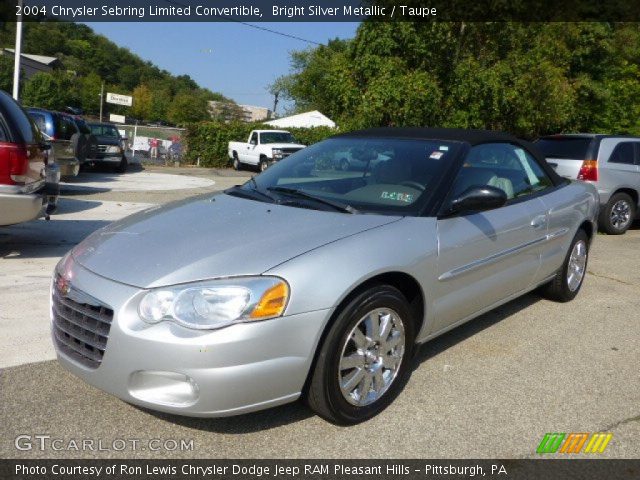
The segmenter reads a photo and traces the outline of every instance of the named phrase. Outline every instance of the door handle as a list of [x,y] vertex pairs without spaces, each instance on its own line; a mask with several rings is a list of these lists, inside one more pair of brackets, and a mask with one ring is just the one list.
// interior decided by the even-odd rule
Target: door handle
[[530,223],[530,224],[532,228],[537,229],[544,227],[546,224],[546,216],[542,215],[541,215],[534,217]]

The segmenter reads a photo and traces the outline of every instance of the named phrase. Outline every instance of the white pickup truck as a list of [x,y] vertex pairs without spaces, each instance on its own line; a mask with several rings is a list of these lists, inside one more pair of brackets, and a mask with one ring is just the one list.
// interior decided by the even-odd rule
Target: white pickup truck
[[269,165],[286,157],[291,154],[303,149],[306,145],[298,144],[290,132],[282,130],[253,130],[250,134],[246,143],[242,142],[229,142],[228,153],[233,165],[234,169],[238,170],[244,165],[256,166],[260,171],[264,171]]

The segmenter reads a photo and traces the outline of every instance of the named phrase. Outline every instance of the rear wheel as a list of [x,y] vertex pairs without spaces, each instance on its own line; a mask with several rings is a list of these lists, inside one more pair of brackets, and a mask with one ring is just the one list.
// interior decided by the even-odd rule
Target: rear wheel
[[605,232],[612,235],[617,235],[624,234],[631,225],[635,217],[635,203],[631,197],[626,193],[621,192],[613,195],[600,214],[599,223],[600,228]]
[[233,168],[237,171],[239,171],[241,167],[241,165],[238,156],[236,152],[233,152],[233,157],[232,162]]
[[382,285],[370,288],[357,296],[340,311],[319,351],[316,365],[313,371],[307,394],[307,402],[314,411],[329,421],[340,424],[356,424],[377,415],[389,405],[402,389],[411,372],[410,362],[414,347],[415,323],[405,297],[394,287]]
[[573,300],[578,293],[581,287],[587,271],[588,256],[589,250],[589,243],[587,234],[581,229],[577,233],[572,242],[562,267],[556,274],[553,280],[542,287],[541,292],[546,298],[556,301],[563,302]]

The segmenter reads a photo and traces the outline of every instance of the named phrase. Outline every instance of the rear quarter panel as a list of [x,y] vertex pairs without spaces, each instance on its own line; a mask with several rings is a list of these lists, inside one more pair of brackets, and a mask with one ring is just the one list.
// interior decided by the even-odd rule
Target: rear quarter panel
[[597,230],[597,218],[599,206],[599,199],[598,194],[594,186],[588,183],[575,181],[567,185],[556,189],[540,198],[546,206],[548,218],[548,233],[549,239],[542,252],[541,265],[538,279],[543,280],[554,274],[562,265],[571,242],[579,228],[585,221],[590,223],[593,236]]

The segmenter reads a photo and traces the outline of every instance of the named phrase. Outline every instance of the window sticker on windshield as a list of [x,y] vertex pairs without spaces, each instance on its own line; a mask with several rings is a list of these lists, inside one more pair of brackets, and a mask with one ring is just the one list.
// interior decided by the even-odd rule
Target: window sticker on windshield
[[432,159],[439,160],[444,154],[444,152],[440,151],[436,151],[432,152],[429,158]]
[[412,203],[414,199],[414,194],[409,194],[398,192],[391,192],[383,191],[380,198],[388,200],[394,200],[403,202],[408,203]]
[[448,151],[449,149],[449,147],[445,145],[441,146],[439,146],[439,150],[444,151]]

